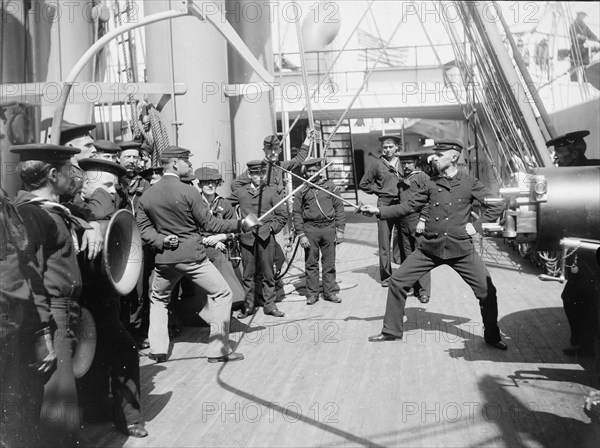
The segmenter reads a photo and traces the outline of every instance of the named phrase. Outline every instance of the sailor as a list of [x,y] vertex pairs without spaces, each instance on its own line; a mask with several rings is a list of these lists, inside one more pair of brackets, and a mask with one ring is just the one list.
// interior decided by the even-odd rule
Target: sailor
[[147,169],[152,163],[151,156],[152,158],[153,148],[145,142],[141,143],[139,151],[140,157],[138,167],[140,171]]
[[[54,366],[55,358],[37,361],[35,341],[37,332],[42,329],[42,318],[48,326],[50,311],[50,307],[45,295],[37,295],[38,303],[34,302],[30,284],[27,278],[27,266],[34,261],[26,250],[28,242],[27,232],[22,218],[4,191],[0,189],[0,269],[0,391],[2,398],[0,409],[0,431],[4,446],[38,446],[40,410],[42,405],[43,395],[43,372],[48,371]],[[44,338],[42,330],[40,334],[40,342],[47,346],[48,352],[53,351],[52,338]]]
[[92,158],[96,157],[96,149],[93,144],[93,139],[89,133],[96,128],[96,125],[91,123],[83,124],[79,125],[63,121],[61,128],[60,145],[77,148],[81,151],[73,156],[75,164],[79,159],[86,158]]
[[570,56],[572,68],[580,66],[587,66],[590,62],[589,55],[589,51],[585,44],[586,41],[590,40],[598,42],[599,40],[597,36],[593,33],[584,21],[584,19],[588,14],[584,12],[577,12],[575,21],[571,25],[569,28],[569,36],[571,44],[571,49]]
[[[117,193],[119,197],[127,196],[129,201],[129,210],[136,214],[139,201],[144,192],[150,187],[150,183],[139,174],[140,148],[143,143],[136,141],[125,141],[118,144],[121,150],[119,154],[119,164],[127,170],[127,175],[120,177],[120,184],[117,189]],[[147,329],[144,314],[149,308],[149,297],[144,296],[144,279],[141,273],[138,285],[128,296],[122,297],[121,301],[122,303],[121,318],[136,341],[140,349],[149,347],[146,337]],[[148,261],[149,257],[148,250],[144,247],[144,262]],[[122,194],[123,189],[126,194]],[[146,269],[142,269],[142,274],[145,270]]]
[[[403,152],[398,155],[402,169],[403,178],[399,185],[399,194],[401,203],[407,203],[413,193],[418,192],[428,184],[430,178],[426,173],[420,170],[419,162],[422,158],[426,159],[430,152],[420,151],[422,152]],[[403,217],[400,222],[400,237],[401,261],[403,262],[418,246],[418,239],[424,230],[427,219],[427,205],[418,213],[411,213]],[[430,273],[426,273],[421,279],[417,280],[413,286],[414,295],[418,298],[421,303],[428,303],[431,295],[431,280]]]
[[78,301],[81,293],[82,281],[76,258],[79,247],[76,232],[79,228],[88,228],[87,222],[73,216],[66,208],[58,203],[60,195],[67,193],[72,184],[72,167],[71,158],[81,150],[76,148],[45,144],[31,144],[12,147],[10,151],[20,156],[19,169],[25,190],[18,191],[15,203],[26,227],[29,240],[27,251],[35,255],[35,262],[30,265],[29,279],[36,304],[46,302],[50,312],[41,317],[47,354],[42,363],[50,367],[56,359],[56,368],[45,385],[44,400],[41,410],[42,441],[49,446],[70,446],[77,444],[77,432],[80,426],[77,392],[73,370],[72,351],[76,343],[75,332],[79,322],[80,311]]
[[[576,257],[572,257],[567,261],[570,266],[576,265],[575,269],[568,269],[568,280],[561,296],[571,332],[570,342],[571,346],[564,349],[564,353],[570,356],[577,355],[593,355],[594,341],[597,335],[599,326],[598,317],[600,286],[600,277],[597,264],[592,253],[585,251],[576,251],[577,263],[573,262]],[[587,147],[584,138],[591,134],[586,129],[565,134],[548,141],[545,145],[554,147],[554,159],[557,166],[562,167],[596,166],[600,164],[600,159],[586,159],[585,154]]]
[[163,172],[163,168],[160,166],[152,166],[140,172],[140,176],[146,180],[150,185],[154,185],[156,183],[161,179]]
[[96,150],[96,156],[101,159],[108,160],[114,162],[118,162],[119,157],[120,147],[116,144],[112,142],[105,140],[94,140],[93,145]]
[[[392,206],[399,203],[398,185],[402,178],[398,164],[398,159],[396,155],[401,148],[402,140],[399,135],[384,135],[379,138],[382,153],[380,158],[369,166],[360,182],[359,187],[368,194],[373,194],[377,196],[377,206]],[[398,241],[392,241],[394,229],[400,227],[400,219],[377,220],[378,234],[380,279],[382,287],[389,287],[389,279],[392,274],[392,262],[393,254],[399,250]]]
[[139,175],[140,171],[139,163],[140,161],[140,150],[142,143],[137,141],[127,141],[119,143],[121,151],[119,154],[119,164],[127,170],[127,174],[121,178],[121,183],[123,187],[129,195],[134,214],[137,208],[137,205],[142,195],[149,187],[149,182]]
[[[61,203],[69,203],[79,193],[83,179],[83,174],[78,165],[79,160],[85,158],[92,158],[97,157],[97,151],[93,144],[93,139],[90,134],[91,130],[95,129],[95,125],[90,123],[88,124],[79,125],[63,121],[61,126],[60,145],[79,149],[80,151],[72,157],[73,183],[72,187],[64,194],[60,197]],[[69,204],[65,204],[73,213],[78,214]]]
[[[285,190],[284,173],[280,168],[290,171],[299,168],[308,155],[310,142],[313,135],[309,132],[300,149],[299,148],[295,157],[288,161],[278,161],[282,150],[280,139],[275,135],[270,135],[266,136],[263,142],[264,160],[266,167],[264,183],[274,189],[278,195],[283,195]],[[232,186],[233,193],[242,186],[252,183],[250,173],[246,172],[234,179]]]
[[[326,189],[333,194],[328,194],[314,187],[307,183],[295,194],[293,212],[294,225],[300,239],[300,244],[305,250],[306,288],[306,295],[307,305],[312,305],[318,301],[320,292],[319,271],[319,258],[322,257],[323,296],[324,300],[339,304],[342,300],[338,297],[339,289],[336,280],[336,269],[335,265],[336,245],[343,242],[345,223],[343,202],[338,198],[331,195],[339,196],[339,187],[332,182],[323,178],[314,179],[314,184]],[[323,158],[315,158],[303,162],[303,176],[308,179],[316,174],[321,167]]]
[[[362,206],[361,211],[370,215],[376,215],[382,220],[400,217],[416,212],[428,204],[429,210],[421,244],[394,273],[391,278],[382,332],[368,339],[372,342],[390,341],[402,339],[404,328],[403,322],[407,293],[414,282],[436,267],[442,265],[447,265],[454,269],[472,289],[479,302],[484,326],[484,339],[487,345],[506,351],[507,345],[502,341],[497,323],[497,295],[491,277],[481,258],[475,251],[472,238],[481,228],[482,223],[496,221],[503,209],[503,204],[486,204],[485,198],[491,195],[490,191],[478,180],[459,171],[456,165],[462,151],[462,143],[455,141],[437,141],[434,147],[439,176],[432,177],[425,187],[410,198],[408,202],[392,206]],[[472,204],[476,199],[486,210],[474,224],[469,221]]]
[[567,166],[595,166],[600,165],[600,160],[596,159],[587,159],[585,153],[587,149],[587,145],[584,139],[591,133],[587,130],[582,130],[565,134],[552,139],[546,142],[546,146],[555,148],[553,157],[556,166],[562,167]]
[[[84,417],[87,422],[97,422],[107,418],[114,421],[116,428],[125,434],[134,437],[144,437],[149,434],[144,427],[143,419],[140,407],[140,384],[139,361],[135,342],[120,320],[120,297],[112,287],[106,276],[101,274],[99,262],[94,265],[81,259],[83,279],[82,305],[89,309],[96,323],[97,339],[96,352],[90,369],[78,382],[78,389]],[[84,172],[84,182],[81,193],[85,206],[95,220],[109,220],[119,208],[127,208],[127,201],[118,201],[116,195],[120,177],[126,175],[126,169],[112,161],[97,158],[80,160],[79,164]],[[111,390],[115,406],[109,405],[109,377],[111,381]]]
[[[290,171],[299,168],[308,155],[309,151],[309,146],[314,134],[308,130],[306,139],[298,150],[296,155],[288,161],[281,161],[279,160],[282,149],[281,142],[276,135],[269,135],[264,138],[263,144],[264,160],[266,164],[266,176],[264,180],[267,186],[273,187],[277,194],[283,196],[285,195],[285,179],[284,172],[281,168]],[[275,269],[276,273],[281,270],[285,261],[285,256],[280,243],[276,241],[274,258],[275,262]],[[249,185],[251,181],[249,174],[246,172],[236,178],[232,184],[232,189],[235,194],[237,189],[245,185]],[[277,279],[275,284],[276,298],[276,302],[281,302],[285,297],[284,287],[281,279]],[[256,288],[257,296],[262,296],[261,288],[262,282],[259,269],[256,281]]]
[[173,287],[184,276],[192,280],[197,286],[206,291],[209,300],[200,315],[211,327],[208,351],[208,361],[213,363],[243,360],[243,354],[233,352],[229,344],[229,328],[232,300],[232,293],[223,277],[207,258],[199,229],[220,233],[251,229],[250,221],[257,218],[251,216],[246,220],[222,220],[212,216],[197,189],[180,181],[180,177],[188,175],[193,171],[189,160],[190,150],[173,146],[165,149],[161,156],[164,173],[162,179],[146,191],[140,201],[136,217],[144,242],[153,246],[156,252],[150,307],[150,321],[149,336],[151,352],[148,356],[158,362],[167,361],[169,346],[167,306],[170,300]]
[[[285,314],[277,308],[276,302],[274,265],[275,235],[281,231],[287,222],[287,216],[284,204],[280,204],[264,221],[258,229],[240,234],[242,261],[244,269],[243,274],[243,283],[246,296],[244,305],[237,317],[241,319],[247,317],[255,312],[255,274],[259,267],[262,274],[262,290],[265,302],[263,307],[264,313],[277,317],[283,317]],[[266,175],[267,165],[264,160],[253,160],[247,163],[247,171],[251,178],[251,183],[238,188],[233,195],[232,200],[239,202],[240,214],[244,218],[251,214],[262,215],[273,207],[279,200],[281,196],[263,181]]]

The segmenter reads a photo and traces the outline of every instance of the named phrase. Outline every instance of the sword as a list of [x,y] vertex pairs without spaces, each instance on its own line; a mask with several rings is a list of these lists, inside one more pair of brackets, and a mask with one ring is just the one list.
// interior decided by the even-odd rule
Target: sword
[[[306,179],[302,177],[297,175],[292,172],[281,167],[279,168],[295,177],[300,180],[330,195],[339,199],[343,202],[353,207],[357,212],[362,204],[360,202],[358,205],[351,202],[322,187],[309,181],[316,176],[316,174],[310,178]],[[318,174],[323,170],[320,170]],[[332,161],[328,166],[332,163]]]
[[[301,189],[304,185],[302,184],[287,195],[271,208],[268,210],[261,216],[258,219],[259,223],[274,211],[281,205],[290,198],[295,195],[295,193]],[[323,171],[327,169],[334,162],[330,162],[322,168],[319,171],[309,178],[309,180],[313,180],[316,177]],[[284,168],[278,167],[282,169]],[[302,179],[305,181],[307,180]],[[286,171],[288,170],[283,170]]]

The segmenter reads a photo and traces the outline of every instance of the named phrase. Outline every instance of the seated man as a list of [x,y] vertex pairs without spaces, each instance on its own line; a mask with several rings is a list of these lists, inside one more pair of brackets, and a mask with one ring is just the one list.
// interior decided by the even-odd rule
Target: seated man
[[[323,293],[325,300],[335,303],[341,303],[341,299],[337,295],[339,288],[336,281],[335,257],[336,245],[342,243],[345,227],[344,208],[341,200],[318,189],[307,183],[295,194],[293,213],[294,224],[300,238],[300,244],[305,250],[306,282],[306,289],[307,305],[312,305],[318,301],[320,291],[319,282],[319,257],[322,256]],[[319,171],[323,158],[306,160],[303,164],[303,174],[308,180]],[[333,194],[338,195],[339,187],[324,178],[318,178],[313,182],[319,186],[325,188]]]

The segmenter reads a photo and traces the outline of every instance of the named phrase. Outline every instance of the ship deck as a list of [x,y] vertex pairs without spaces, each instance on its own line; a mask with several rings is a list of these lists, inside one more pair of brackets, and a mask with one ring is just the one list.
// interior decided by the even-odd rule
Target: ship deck
[[280,307],[287,315],[280,320],[260,313],[242,322],[232,318],[231,337],[246,360],[229,364],[210,364],[205,360],[207,328],[189,326],[173,342],[169,361],[157,364],[147,358],[147,351],[141,353],[142,407],[149,436],[143,439],[126,438],[107,423],[86,426],[83,444],[89,446],[116,447],[349,446],[410,447],[599,446],[600,430],[583,412],[582,403],[594,382],[594,359],[569,357],[562,352],[570,336],[560,297],[562,284],[537,280],[539,268],[523,260],[500,240],[484,239],[482,252],[497,288],[499,300],[499,324],[509,351],[499,351],[484,345],[479,309],[472,292],[449,267],[441,267],[432,272],[432,297],[426,306],[409,296],[407,307],[408,329],[403,340],[379,344],[368,343],[367,336],[380,332],[387,291],[378,281],[377,235],[374,219],[349,214],[345,241],[338,249],[337,265],[343,301],[342,305],[321,301],[309,308],[298,293],[302,263],[300,255],[286,278],[288,295]]

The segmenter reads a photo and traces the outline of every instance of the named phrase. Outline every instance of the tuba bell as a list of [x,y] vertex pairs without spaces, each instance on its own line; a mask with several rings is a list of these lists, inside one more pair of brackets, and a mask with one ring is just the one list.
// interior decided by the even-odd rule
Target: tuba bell
[[113,289],[121,296],[125,296],[132,292],[138,282],[143,265],[142,241],[140,232],[133,214],[127,210],[123,209],[116,212],[109,221],[105,235],[102,253],[102,270],[108,279]]

